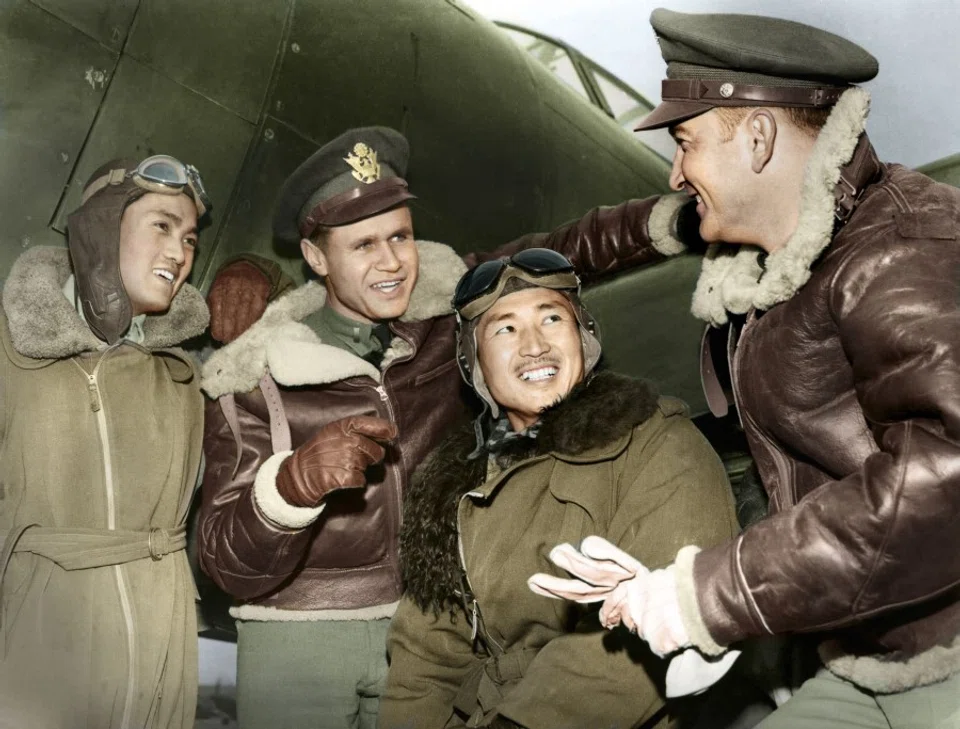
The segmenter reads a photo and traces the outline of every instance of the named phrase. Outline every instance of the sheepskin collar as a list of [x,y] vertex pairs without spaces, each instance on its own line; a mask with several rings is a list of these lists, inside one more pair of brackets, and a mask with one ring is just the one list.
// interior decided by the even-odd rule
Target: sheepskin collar
[[[242,335],[213,354],[206,362],[202,371],[202,388],[212,399],[231,393],[243,393],[254,389],[267,370],[280,385],[295,386],[327,384],[355,376],[366,375],[380,382],[380,371],[370,363],[336,346],[324,343],[302,320],[322,308],[326,300],[326,288],[320,283],[311,281],[271,303],[258,321]],[[400,322],[418,322],[452,313],[451,301],[455,285],[466,270],[463,260],[451,247],[436,242],[418,241],[419,261],[419,277],[406,312]],[[408,352],[410,344],[396,336],[385,354],[381,367]]]
[[[62,248],[38,247],[23,253],[14,264],[3,288],[2,301],[9,328],[11,342],[16,352],[31,359],[59,359],[86,352],[104,349],[107,345],[95,336],[63,294],[63,286],[72,272],[68,251]],[[185,284],[174,298],[169,311],[159,316],[148,316],[144,324],[144,348],[151,349],[170,347],[203,333],[209,322],[209,313],[202,295],[192,286]]]
[[762,270],[758,261],[759,248],[751,245],[734,246],[719,244],[711,245],[706,254],[693,298],[692,314],[716,327],[726,324],[729,313],[744,314],[752,308],[765,310],[792,297],[809,279],[812,265],[831,242],[834,230],[836,202],[834,192],[843,166],[849,163],[864,128],[869,109],[869,93],[855,87],[846,91],[835,106],[817,139],[805,171],[799,218],[796,231],[783,247],[767,256]]
[[[457,591],[461,589],[462,572],[457,544],[457,512],[461,496],[482,487],[489,494],[503,482],[505,471],[487,483],[487,453],[476,459],[467,458],[477,444],[472,426],[466,426],[448,437],[431,454],[414,476],[406,495],[400,542],[402,576],[407,592],[423,611],[453,610],[460,605]],[[634,428],[649,419],[658,408],[657,395],[647,383],[610,372],[600,372],[587,382],[576,387],[566,399],[543,414],[537,440],[514,441],[515,449],[508,454],[501,453],[498,458],[505,467],[515,466],[528,459],[549,454],[560,459],[588,463],[608,458],[625,447]]]

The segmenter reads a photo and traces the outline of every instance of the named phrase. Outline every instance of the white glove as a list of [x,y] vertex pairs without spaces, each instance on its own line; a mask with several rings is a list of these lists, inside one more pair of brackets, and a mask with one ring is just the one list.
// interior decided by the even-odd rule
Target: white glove
[[600,537],[590,536],[584,539],[579,550],[568,544],[560,544],[550,552],[550,560],[579,579],[565,579],[542,573],[535,574],[528,579],[528,585],[533,592],[548,597],[586,603],[607,600],[621,584],[638,576],[645,577],[648,571],[639,561]]
[[672,566],[652,573],[633,557],[606,540],[596,536],[590,536],[583,540],[580,551],[568,544],[562,544],[550,551],[550,560],[579,579],[565,579],[539,573],[528,579],[528,586],[537,594],[584,603],[604,601],[599,616],[604,627],[611,628],[621,623],[647,640],[654,653],[661,657],[690,644],[681,616]]
[[694,648],[687,648],[670,660],[666,674],[666,699],[701,693],[718,681],[726,674],[740,655],[740,650],[731,650],[714,659],[708,659]]

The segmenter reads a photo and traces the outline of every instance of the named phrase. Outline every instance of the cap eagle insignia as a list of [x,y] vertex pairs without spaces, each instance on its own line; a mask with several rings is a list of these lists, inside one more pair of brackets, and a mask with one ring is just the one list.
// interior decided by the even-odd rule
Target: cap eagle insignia
[[380,166],[377,160],[377,152],[360,141],[353,147],[353,151],[343,158],[353,169],[352,176],[361,182],[367,184],[372,183],[380,179]]

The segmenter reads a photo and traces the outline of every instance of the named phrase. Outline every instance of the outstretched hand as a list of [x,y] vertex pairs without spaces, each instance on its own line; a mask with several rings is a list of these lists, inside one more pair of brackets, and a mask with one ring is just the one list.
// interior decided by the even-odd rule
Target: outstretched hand
[[606,540],[596,536],[584,538],[579,551],[568,544],[559,545],[550,552],[551,561],[577,578],[565,579],[541,573],[531,576],[527,584],[536,594],[583,603],[603,601],[599,614],[601,624],[608,629],[622,624],[648,642],[653,652],[662,657],[690,644],[680,612],[673,567],[650,572],[642,563]]
[[[550,553],[550,560],[576,578],[566,579],[543,573],[534,574],[527,581],[532,592],[552,598],[569,600],[580,603],[603,602],[599,613],[600,623],[609,629],[622,624],[648,642],[652,651],[661,658],[691,645],[681,614],[673,566],[651,572],[635,558],[606,540],[596,536],[590,536],[584,539],[579,550],[568,544],[557,545]],[[719,658],[706,658],[695,649],[688,648],[671,659],[666,678],[667,697],[674,697],[701,692],[721,678],[729,669],[739,655],[739,651],[729,651]]]
[[603,601],[600,616],[601,624],[610,629],[623,622],[633,631],[636,626],[630,615],[623,612],[624,603],[632,593],[636,601],[642,600],[644,583],[649,573],[648,569],[632,556],[601,537],[589,536],[583,540],[579,551],[570,544],[561,544],[551,550],[550,558],[555,564],[573,575],[577,579],[565,579],[542,573],[537,573],[529,578],[528,585],[533,592],[549,597],[584,603]]

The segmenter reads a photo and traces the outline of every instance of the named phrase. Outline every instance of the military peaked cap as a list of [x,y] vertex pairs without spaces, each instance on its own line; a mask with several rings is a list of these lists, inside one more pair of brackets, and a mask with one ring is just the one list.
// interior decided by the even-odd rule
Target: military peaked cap
[[874,79],[878,71],[878,61],[863,48],[835,34],[797,22],[761,16],[734,14],[686,14],[658,8],[650,16],[667,68],[667,79],[662,82],[662,103],[642,120],[637,130],[654,129],[678,123],[719,106],[775,106],[820,108],[832,106],[850,85]]
[[414,197],[409,191],[405,177],[410,147],[404,136],[397,131],[387,127],[364,127],[351,129],[325,144],[298,167],[283,184],[276,203],[273,225],[274,235],[285,242],[294,242],[310,237],[319,226],[335,226],[349,224],[384,211]]

